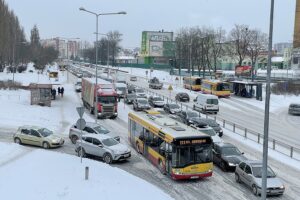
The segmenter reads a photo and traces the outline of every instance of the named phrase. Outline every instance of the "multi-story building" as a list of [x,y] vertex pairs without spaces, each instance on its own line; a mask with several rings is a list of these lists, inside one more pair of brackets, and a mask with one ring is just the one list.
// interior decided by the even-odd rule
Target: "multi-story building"
[[274,44],[274,50],[277,51],[278,56],[282,56],[284,54],[284,50],[287,48],[291,48],[292,47],[292,43],[284,42],[282,43],[278,43]]

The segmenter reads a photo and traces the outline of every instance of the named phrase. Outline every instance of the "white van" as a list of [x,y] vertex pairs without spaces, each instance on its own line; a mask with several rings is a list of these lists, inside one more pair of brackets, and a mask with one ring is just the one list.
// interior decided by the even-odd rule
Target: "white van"
[[218,97],[214,95],[206,94],[199,94],[194,101],[193,109],[197,111],[208,112],[212,112],[216,114],[219,110],[219,104]]
[[115,83],[116,93],[117,91],[118,97],[123,98],[124,98],[126,92],[127,86],[126,84],[122,83]]

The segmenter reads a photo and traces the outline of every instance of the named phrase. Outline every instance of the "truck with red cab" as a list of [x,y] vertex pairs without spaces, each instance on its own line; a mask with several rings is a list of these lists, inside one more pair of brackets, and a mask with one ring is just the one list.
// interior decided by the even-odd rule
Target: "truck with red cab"
[[[113,84],[109,82],[102,79],[98,79],[97,82],[97,88],[95,79],[87,78],[83,78],[82,81],[82,100],[85,107],[90,110],[91,114],[93,114],[96,109],[95,110],[96,106],[98,111],[98,116],[96,117],[103,118],[109,118],[113,119],[117,117],[118,113],[117,106],[118,101],[118,97],[117,93]],[[96,98],[98,99],[97,106],[96,105]]]

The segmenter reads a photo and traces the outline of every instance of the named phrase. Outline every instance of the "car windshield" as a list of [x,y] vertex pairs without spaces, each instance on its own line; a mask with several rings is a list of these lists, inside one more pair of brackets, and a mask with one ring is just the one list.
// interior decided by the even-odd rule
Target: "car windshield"
[[169,107],[172,109],[179,109],[181,107],[179,105],[175,104],[169,104]]
[[106,139],[102,140],[102,143],[106,146],[113,146],[118,144],[120,143],[115,140],[116,139],[111,138]]
[[291,104],[290,107],[293,108],[300,108],[300,104]]
[[188,97],[188,94],[186,93],[180,93],[179,95],[182,97]]
[[200,131],[206,134],[211,136],[215,136],[216,134],[214,130],[212,129],[205,129],[207,130],[202,130]]
[[173,148],[173,150],[172,163],[174,167],[184,167],[189,165],[201,163],[205,163],[212,162],[212,152],[211,145],[194,145],[196,146],[192,146]]
[[209,104],[218,105],[218,99],[207,99],[207,102],[205,103]]
[[45,128],[41,128],[43,129],[39,129],[38,131],[43,137],[47,137],[53,134],[53,132]]
[[156,101],[162,101],[164,100],[160,97],[153,97],[153,100]]
[[144,90],[142,89],[136,89],[136,91],[135,89],[136,93],[144,93]]
[[99,133],[105,134],[109,133],[109,131],[103,127],[102,126],[98,126],[93,128]]
[[[262,166],[254,166],[252,167],[253,173],[253,175],[258,178],[261,178],[262,176]],[[273,170],[269,167],[267,169],[267,177],[270,178],[276,177],[276,175]]]
[[139,98],[138,103],[143,104],[147,104],[148,103],[147,100],[143,99],[140,99]]
[[223,149],[222,147],[221,153],[222,151],[222,155],[228,156],[233,155],[241,155],[241,152],[235,147],[224,147]]
[[126,90],[126,88],[124,87],[117,87],[117,90],[119,90],[123,92],[127,91]]
[[199,114],[195,112],[187,112],[188,117],[192,118],[195,117],[199,117]]
[[81,82],[77,82],[76,85],[81,86]]
[[117,100],[115,96],[100,96],[102,97],[98,97],[98,101],[101,103],[105,104],[116,103],[117,101]]

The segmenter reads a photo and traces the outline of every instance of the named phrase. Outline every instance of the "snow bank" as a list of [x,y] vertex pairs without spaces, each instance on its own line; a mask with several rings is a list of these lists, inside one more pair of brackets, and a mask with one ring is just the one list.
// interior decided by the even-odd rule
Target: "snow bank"
[[[173,199],[154,186],[141,179],[134,176],[122,170],[100,162],[88,159],[83,159],[82,165],[79,158],[65,154],[42,150],[43,149],[36,149],[17,158],[9,161],[10,157],[5,156],[8,160],[6,165],[0,166],[0,189],[1,199],[9,199],[52,200],[56,199],[67,200],[98,199],[112,200],[127,199],[140,199],[141,197],[145,200],[159,199],[160,200],[166,200]],[[9,145],[0,143],[0,149],[7,154],[14,151],[24,151],[24,147],[14,144]],[[87,165],[90,171],[89,181],[84,179],[84,170]],[[0,157],[3,158],[2,153]]]

